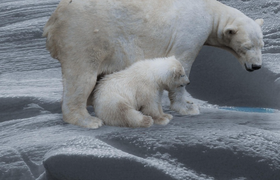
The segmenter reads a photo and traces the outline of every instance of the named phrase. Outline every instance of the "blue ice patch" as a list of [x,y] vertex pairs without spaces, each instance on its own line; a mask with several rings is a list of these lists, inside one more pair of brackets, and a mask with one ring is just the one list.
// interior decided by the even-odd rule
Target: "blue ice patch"
[[274,113],[278,112],[278,110],[267,108],[262,108],[246,107],[220,107],[219,109],[234,111],[247,112],[263,113]]

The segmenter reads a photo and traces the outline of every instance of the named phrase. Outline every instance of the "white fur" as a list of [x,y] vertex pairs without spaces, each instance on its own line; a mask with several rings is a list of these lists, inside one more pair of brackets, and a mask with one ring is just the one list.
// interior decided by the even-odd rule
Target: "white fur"
[[[158,57],[168,57],[174,55],[183,65],[188,76],[193,63],[203,45],[215,46],[228,50],[234,54],[243,66],[250,70],[262,64],[261,51],[263,44],[261,27],[263,20],[253,20],[237,10],[222,4],[215,0],[143,0],[139,1],[133,0],[71,0],[62,0],[44,28],[44,35],[47,39],[47,47],[53,57],[60,61],[63,75],[63,86],[64,92],[62,109],[64,121],[71,123],[84,126],[83,120],[92,121],[92,125],[88,128],[97,128],[100,124],[100,120],[89,115],[86,110],[86,103],[90,94],[96,83],[97,75],[102,74],[109,74],[121,70],[142,59],[150,59]],[[176,107],[176,111],[188,113],[190,105],[184,96],[184,91],[179,89],[171,96],[183,101]]]
[[189,83],[189,80],[185,74],[184,68],[178,60],[176,60],[174,56],[167,58],[161,58],[150,60],[141,61],[136,63],[124,70],[106,76],[99,82],[95,89],[93,98],[94,110],[98,118],[102,119],[106,125],[134,127],[150,127],[153,123],[165,125],[172,119],[172,115],[162,113],[161,98],[163,90],[171,90],[171,91],[180,86],[184,86]]

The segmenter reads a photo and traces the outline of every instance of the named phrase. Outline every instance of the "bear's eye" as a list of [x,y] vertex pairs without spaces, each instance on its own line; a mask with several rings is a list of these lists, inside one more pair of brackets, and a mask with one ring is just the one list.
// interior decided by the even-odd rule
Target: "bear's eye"
[[245,50],[251,50],[252,47],[251,46],[247,46],[243,48],[245,48]]
[[251,45],[246,45],[242,47],[244,48],[243,49],[246,51],[250,50],[254,47]]

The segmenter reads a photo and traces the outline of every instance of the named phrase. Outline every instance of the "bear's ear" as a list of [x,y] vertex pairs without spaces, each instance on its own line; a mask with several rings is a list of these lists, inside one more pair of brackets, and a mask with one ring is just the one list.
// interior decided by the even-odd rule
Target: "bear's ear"
[[230,37],[235,34],[237,33],[238,29],[236,26],[232,25],[228,25],[224,30],[223,34],[224,32],[224,36],[229,37]]
[[258,19],[254,21],[260,26],[261,28],[264,22],[264,20],[262,19]]

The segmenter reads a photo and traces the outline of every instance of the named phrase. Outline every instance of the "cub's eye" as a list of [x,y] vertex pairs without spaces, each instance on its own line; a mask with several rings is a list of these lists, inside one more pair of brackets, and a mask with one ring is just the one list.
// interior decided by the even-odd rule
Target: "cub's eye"
[[185,77],[185,75],[181,75],[181,77]]

